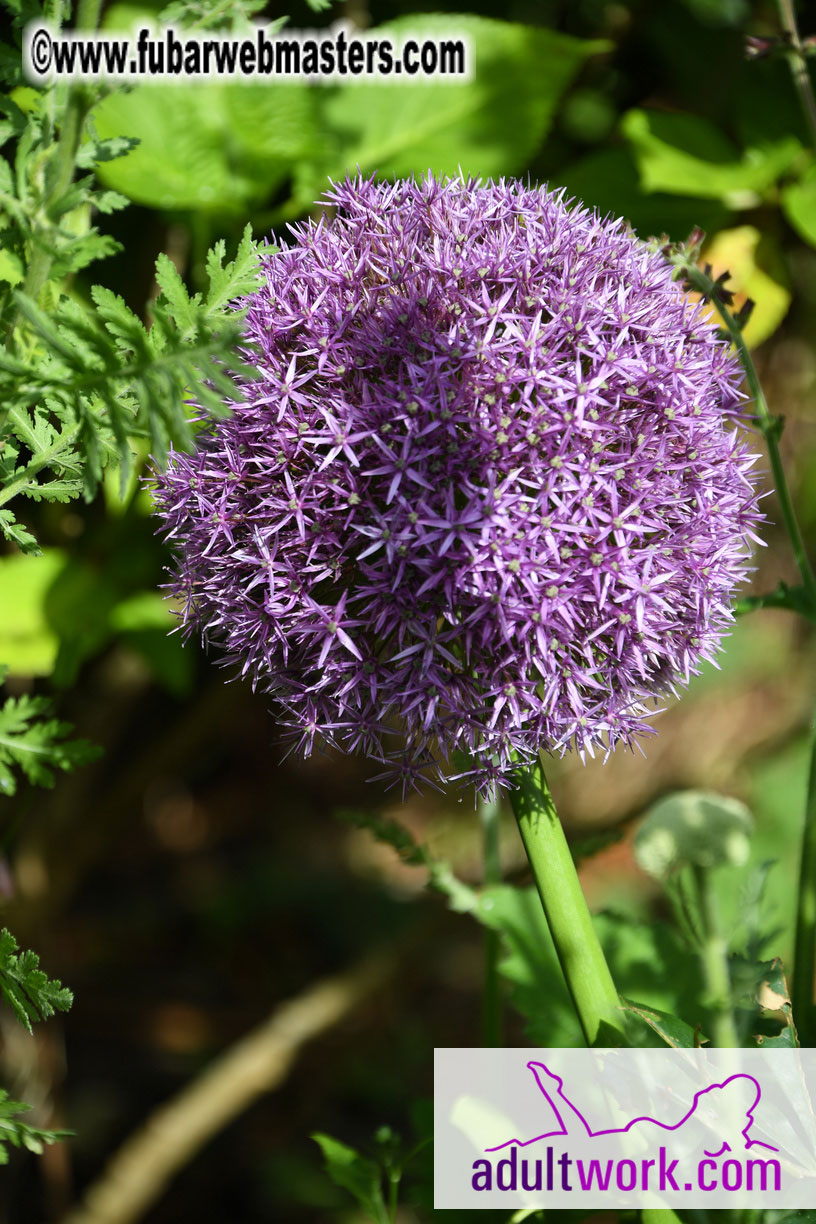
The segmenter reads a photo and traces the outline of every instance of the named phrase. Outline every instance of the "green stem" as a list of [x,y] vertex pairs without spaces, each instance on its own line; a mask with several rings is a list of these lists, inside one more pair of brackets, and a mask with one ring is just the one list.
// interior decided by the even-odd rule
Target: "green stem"
[[697,894],[698,905],[703,927],[703,936],[700,951],[706,989],[714,1011],[713,1032],[713,1045],[717,1048],[739,1048],[741,1044],[737,1030],[732,1003],[732,990],[728,958],[728,946],[721,927],[716,895],[709,871],[694,865],[691,869]]
[[[485,984],[483,1002],[483,1039],[485,1047],[499,1047],[502,1043],[502,999],[498,968],[501,946],[500,933],[488,928],[485,932]],[[498,799],[480,801],[479,812],[484,834],[484,881],[486,886],[498,885],[502,878],[500,854],[499,829],[501,808]]]
[[588,1045],[625,1043],[624,1025],[619,998],[598,939],[569,848],[550,792],[540,760],[520,775],[520,784],[511,793],[511,801],[561,967]]
[[791,70],[814,147],[816,150],[816,100],[814,96],[807,59],[798,31],[793,0],[777,0],[781,24],[790,46],[789,59]]
[[813,734],[804,827],[801,847],[792,989],[792,1008],[794,1018],[803,1034],[807,1034],[814,1001],[814,976],[816,972],[816,733]]
[[721,317],[741,360],[750,392],[755,404],[758,421],[766,442],[775,486],[785,526],[806,593],[812,607],[816,608],[816,577],[808,559],[802,535],[796,517],[778,445],[779,422],[770,412],[754,363],[739,326],[734,317],[718,297],[718,287],[710,277],[694,264],[681,257],[679,262],[690,285],[711,300]]
[[[66,193],[73,179],[77,155],[86,117],[91,105],[87,89],[80,84],[70,88],[60,131],[56,153],[49,169],[49,182],[44,208],[46,214]],[[35,242],[23,286],[24,294],[36,301],[49,276],[54,255],[48,244],[38,245],[35,233]],[[101,0],[81,0],[78,7],[76,29],[92,30],[97,27],[101,10]],[[19,322],[19,314],[15,320],[15,327]]]

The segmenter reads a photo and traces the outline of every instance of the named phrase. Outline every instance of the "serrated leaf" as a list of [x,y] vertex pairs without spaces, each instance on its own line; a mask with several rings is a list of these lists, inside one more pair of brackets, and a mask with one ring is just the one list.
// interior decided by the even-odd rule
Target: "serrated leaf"
[[383,1199],[381,1183],[381,1172],[374,1162],[365,1158],[352,1148],[326,1134],[314,1133],[311,1137],[319,1146],[324,1158],[326,1172],[335,1184],[348,1191],[376,1224],[389,1224],[389,1216]]
[[39,966],[39,957],[31,950],[19,951],[15,937],[4,927],[0,932],[0,993],[12,1009],[19,1022],[31,1033],[33,1023],[51,1016],[57,1011],[68,1011],[73,1001],[72,993],[57,980],[50,980]]
[[138,139],[125,136],[116,136],[111,138],[87,142],[78,150],[75,160],[78,167],[91,168],[98,163],[111,161],[125,156],[135,148],[139,143]]
[[17,546],[23,553],[36,555],[41,551],[36,538],[23,524],[18,521],[10,509],[0,509],[0,532],[8,542]]
[[[217,243],[208,253],[206,264],[209,283],[206,299],[207,313],[212,317],[220,316],[231,301],[250,292],[257,287],[260,275],[258,247],[252,236],[251,225],[246,225],[234,259],[224,265],[225,249],[223,242]],[[266,247],[264,253],[272,255],[276,247]]]
[[52,266],[51,273],[54,278],[61,278],[89,266],[92,262],[109,257],[123,249],[123,245],[110,235],[100,234],[97,230],[93,229],[75,238],[67,240],[58,247]]
[[25,696],[8,699],[0,709],[0,794],[13,795],[16,790],[17,781],[14,770],[18,770],[34,785],[53,786],[55,769],[67,771],[96,758],[100,750],[83,739],[71,740],[65,739],[72,729],[70,724],[45,716],[50,706],[45,698]]
[[12,1100],[4,1090],[0,1088],[0,1165],[7,1165],[9,1157],[8,1146],[28,1150],[38,1154],[42,1152],[43,1146],[69,1138],[73,1132],[62,1130],[46,1130],[34,1127],[20,1121],[18,1115],[25,1113],[32,1107],[28,1104]]
[[110,191],[95,192],[92,197],[92,203],[99,211],[105,214],[109,214],[122,209],[128,206],[130,202],[127,197],[115,191],[109,190]]
[[704,1036],[698,1028],[693,1028],[677,1017],[670,1014],[626,999],[621,999],[626,1011],[636,1016],[645,1023],[670,1047],[682,1049],[697,1048],[708,1043],[708,1038]]

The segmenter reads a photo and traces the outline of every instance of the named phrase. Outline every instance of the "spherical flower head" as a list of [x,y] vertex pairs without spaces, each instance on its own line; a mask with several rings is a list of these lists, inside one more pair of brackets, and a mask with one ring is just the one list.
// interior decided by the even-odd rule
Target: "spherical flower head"
[[731,594],[746,573],[758,514],[750,453],[737,423],[742,399],[737,362],[712,325],[677,285],[665,260],[627,229],[538,186],[429,178],[390,184],[354,179],[332,188],[326,201],[336,212],[292,229],[290,244],[263,257],[263,285],[240,303],[257,373],[227,418],[204,424],[195,454],[176,453],[157,482],[157,510],[177,558],[172,590],[184,600],[183,622],[223,649],[225,659],[274,696],[281,723],[303,754],[319,741],[369,755],[406,788],[424,779],[470,778],[483,793],[512,783],[512,773],[539,752],[631,744],[660,700],[713,656],[732,619]]

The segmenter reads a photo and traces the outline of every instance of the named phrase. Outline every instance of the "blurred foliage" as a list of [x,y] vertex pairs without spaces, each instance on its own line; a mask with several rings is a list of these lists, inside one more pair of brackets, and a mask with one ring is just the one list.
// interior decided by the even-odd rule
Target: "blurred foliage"
[[[235,1126],[155,1208],[155,1220],[348,1220],[349,1190],[376,1220],[396,1169],[406,1166],[400,1218],[410,1224],[432,1218],[428,1147],[410,1159],[378,1126],[386,1121],[421,1145],[431,1133],[411,1099],[428,1091],[428,1050],[435,1044],[477,1044],[483,931],[498,934],[509,1043],[574,1044],[580,1038],[535,891],[504,884],[482,889],[476,818],[444,800],[389,810],[346,761],[277,766],[263,701],[223,685],[192,645],[183,650],[159,593],[166,554],[153,535],[143,480],[150,456],[192,439],[186,400],[221,405],[239,321],[227,304],[252,284],[255,250],[246,227],[263,237],[310,211],[329,179],[346,173],[528,175],[626,219],[640,232],[682,240],[696,224],[709,233],[702,257],[730,276],[737,303],[757,302],[745,334],[789,423],[784,443],[809,544],[816,533],[816,448],[812,432],[816,320],[816,163],[783,50],[747,61],[745,38],[779,33],[775,5],[756,0],[453,2],[421,15],[412,0],[372,0],[371,5],[177,0],[165,15],[197,30],[239,28],[255,15],[299,29],[349,17],[385,35],[467,35],[476,60],[469,82],[148,86],[41,91],[20,83],[18,51],[6,52],[0,135],[0,306],[8,342],[0,360],[0,528],[0,653],[12,690],[0,713],[0,784],[6,795],[0,841],[0,891],[8,911],[76,987],[81,1004],[66,1022],[70,1059],[65,1092],[78,1188],[96,1177],[115,1143],[271,1005],[381,938],[395,947],[410,934],[418,949],[396,988],[395,1015],[383,1003],[312,1055],[280,1097]],[[734,994],[748,1039],[785,1045],[795,1040],[777,957],[790,958],[798,838],[805,792],[811,642],[781,610],[741,621],[723,654],[664,725],[677,750],[625,768],[555,766],[575,805],[565,811],[591,892],[615,901],[597,924],[638,1042],[687,1045],[710,1033],[711,1009],[688,937],[665,895],[634,866],[631,826],[656,798],[689,786],[740,795],[756,818],[746,864],[710,868],[729,945]],[[1,1218],[39,1224],[72,1194],[56,1173],[15,1151],[0,1197]],[[68,999],[25,954],[0,941],[0,988],[25,1021]],[[58,1134],[62,1091],[52,1049],[34,1127],[17,1120],[23,1106],[0,1099],[0,1143],[34,1152]],[[785,542],[770,525],[756,590],[792,579]],[[59,114],[82,118],[67,181],[61,171]],[[119,30],[162,7],[108,5],[104,25]],[[93,756],[91,738],[107,755],[44,795],[30,788]],[[514,835],[503,839],[508,881],[521,876]],[[84,736],[77,741],[45,709],[55,699]],[[5,0],[18,28],[33,6]],[[305,1136],[318,1129],[328,1176]],[[592,825],[592,811],[608,796],[604,829]],[[340,805],[348,818],[336,828],[327,817]],[[426,879],[441,901],[419,900]]]

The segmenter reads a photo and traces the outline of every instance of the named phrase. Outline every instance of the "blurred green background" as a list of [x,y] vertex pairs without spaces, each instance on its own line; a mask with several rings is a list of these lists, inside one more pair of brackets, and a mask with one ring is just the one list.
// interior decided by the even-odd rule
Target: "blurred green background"
[[[366,762],[328,756],[283,762],[267,700],[227,677],[193,642],[183,649],[159,591],[168,557],[153,535],[149,496],[134,479],[123,494],[113,474],[92,505],[44,505],[31,512],[44,555],[0,557],[0,658],[9,662],[11,691],[56,693],[58,710],[105,754],[46,792],[25,787],[5,805],[0,873],[4,923],[76,992],[75,1008],[28,1039],[0,1015],[3,1084],[36,1107],[38,1125],[68,1125],[78,1137],[36,1159],[17,1155],[0,1181],[0,1219],[15,1224],[61,1220],[120,1143],[213,1058],[289,997],[380,948],[393,969],[383,986],[302,1052],[284,1080],[200,1150],[144,1218],[152,1222],[356,1221],[363,1218],[325,1175],[310,1132],[324,1130],[364,1149],[384,1122],[411,1140],[426,1128],[434,1046],[481,1044],[482,929],[425,888],[425,876],[337,813],[384,814],[403,823],[471,885],[481,882],[481,831],[469,798],[453,794],[400,801],[366,782]],[[413,3],[350,0],[316,16],[305,4],[263,10],[298,30],[338,19],[411,35],[466,32],[477,58],[468,83],[139,87],[112,95],[96,108],[98,134],[138,136],[139,149],[106,168],[105,181],[134,201],[129,210],[98,222],[125,247],[93,272],[139,312],[156,292],[152,265],[165,251],[195,289],[208,245],[222,236],[233,248],[248,220],[261,235],[311,213],[327,179],[355,168],[390,175],[434,171],[530,177],[629,220],[640,234],[683,239],[696,224],[708,232],[705,257],[756,305],[748,333],[772,410],[785,416],[783,451],[806,538],[816,544],[816,164],[784,54],[748,59],[745,37],[773,38],[780,30],[776,5],[745,0],[558,0],[448,4],[431,15]],[[634,862],[631,837],[648,803],[675,787],[703,786],[744,798],[757,817],[751,863],[721,872],[723,903],[738,947],[751,941],[756,923],[772,933],[762,955],[790,957],[793,892],[816,662],[812,633],[786,611],[765,611],[740,619],[718,669],[708,668],[682,701],[659,716],[644,752],[584,763],[572,756],[552,764],[551,783],[569,835],[585,851],[582,874],[593,907],[607,909],[603,932],[623,993],[656,1007],[686,1006],[699,988],[696,969],[667,925],[665,903]],[[576,1036],[536,911],[499,888],[480,921],[503,931],[508,1000],[505,1044],[566,1044]],[[796,576],[772,494],[753,589],[763,592]],[[410,1165],[402,1224],[430,1218],[428,1152]],[[501,830],[506,879],[526,881],[522,848],[508,819]],[[144,6],[110,5],[103,24],[121,30],[144,13]],[[801,7],[802,34],[816,34],[816,12]]]

